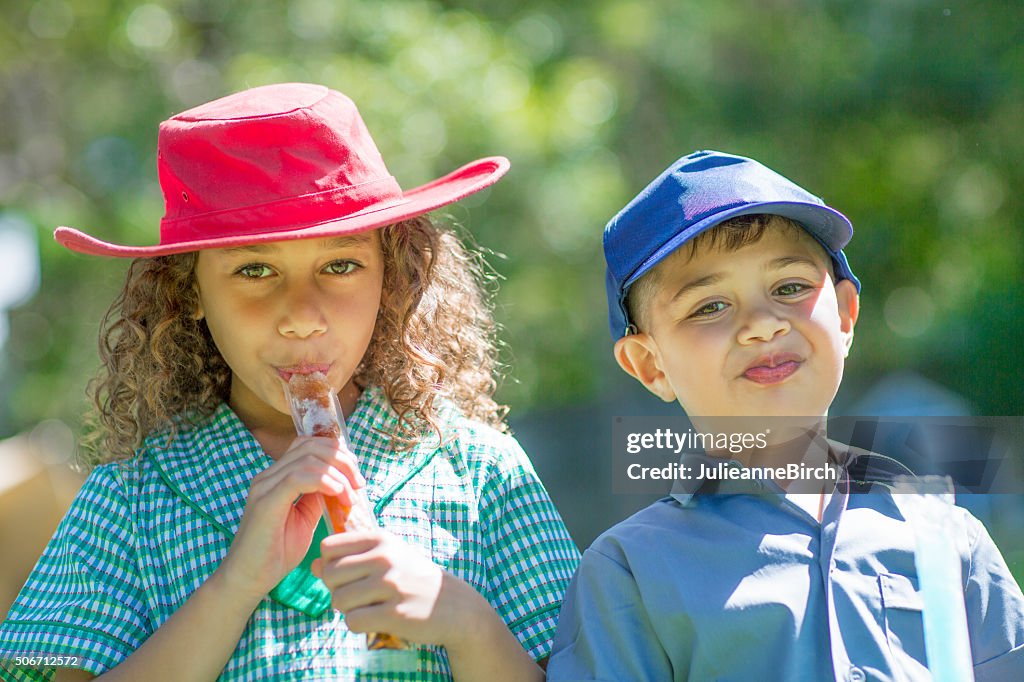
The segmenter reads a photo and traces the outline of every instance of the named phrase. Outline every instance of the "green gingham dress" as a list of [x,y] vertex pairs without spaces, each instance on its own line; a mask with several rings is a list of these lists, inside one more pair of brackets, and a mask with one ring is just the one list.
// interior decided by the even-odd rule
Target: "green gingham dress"
[[[251,479],[273,462],[228,406],[222,404],[207,420],[181,431],[167,449],[159,436],[148,439],[136,458],[97,467],[89,476],[0,628],[0,676],[5,680],[49,680],[54,671],[13,665],[17,655],[77,656],[77,666],[99,675],[133,653],[215,570],[227,552],[242,515]],[[448,409],[441,412],[450,435],[439,448],[436,439],[400,453],[388,448],[388,435],[397,420],[381,390],[365,389],[348,423],[353,449],[360,459],[368,493],[381,525],[481,591],[534,660],[548,656],[562,596],[578,562],[578,551],[525,453],[514,439]],[[365,639],[347,629],[342,615],[330,608],[326,587],[307,570],[325,533],[322,523],[307,559],[256,608],[220,680],[451,680],[449,664],[443,647],[417,646],[417,668],[397,673],[367,673],[357,670]]]

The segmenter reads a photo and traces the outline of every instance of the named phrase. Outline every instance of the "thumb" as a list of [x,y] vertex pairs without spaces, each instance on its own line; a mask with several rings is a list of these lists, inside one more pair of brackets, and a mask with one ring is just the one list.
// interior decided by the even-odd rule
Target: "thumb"
[[321,509],[318,494],[315,493],[302,495],[293,505],[296,512],[315,529],[321,515]]

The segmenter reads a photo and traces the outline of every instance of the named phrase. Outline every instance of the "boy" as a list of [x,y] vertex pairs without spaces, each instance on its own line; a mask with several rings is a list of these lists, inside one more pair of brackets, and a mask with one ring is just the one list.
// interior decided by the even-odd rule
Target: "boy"
[[[883,483],[898,481],[891,461],[812,436],[838,470],[838,483],[795,495],[785,481],[695,480],[606,532],[587,550],[564,601],[548,674],[550,680],[931,680],[925,653],[921,594],[914,560],[915,530],[908,518],[931,520],[914,509],[913,495],[892,495]],[[621,367],[664,401],[678,401],[695,424],[707,417],[826,415],[839,386],[857,318],[859,285],[842,250],[853,234],[848,219],[795,184],[751,159],[704,150],[678,160],[631,201],[605,228],[606,284],[615,358]],[[964,604],[959,605],[959,585],[952,585],[957,605],[965,608],[974,673],[978,680],[1024,680],[1024,597],[982,524],[961,509],[944,504],[938,516],[960,563]],[[764,451],[724,458],[696,457],[739,467],[787,455],[788,444],[775,442]]]

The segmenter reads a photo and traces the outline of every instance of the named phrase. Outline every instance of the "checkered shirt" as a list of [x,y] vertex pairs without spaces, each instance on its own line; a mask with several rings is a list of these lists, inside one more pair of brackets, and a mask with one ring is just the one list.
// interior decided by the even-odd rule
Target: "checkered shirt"
[[[54,670],[13,666],[15,655],[77,656],[78,666],[98,675],[123,661],[169,618],[215,570],[227,552],[242,515],[251,479],[273,462],[226,404],[199,425],[183,429],[167,449],[156,435],[146,442],[136,458],[97,467],[89,476],[0,628],[0,678],[7,680],[47,680]],[[442,411],[450,437],[438,448],[436,438],[401,453],[389,448],[388,437],[397,420],[381,390],[365,389],[348,423],[353,450],[359,455],[369,497],[382,526],[432,557],[435,562],[475,587],[490,603],[534,660],[548,656],[562,596],[578,562],[578,551],[525,453],[513,438],[463,417],[453,409]],[[397,673],[368,673],[357,670],[365,638],[348,630],[342,615],[330,608],[314,617],[266,596],[254,611],[235,651],[222,672],[220,680],[451,680],[449,663],[443,647],[418,646],[416,668]]]

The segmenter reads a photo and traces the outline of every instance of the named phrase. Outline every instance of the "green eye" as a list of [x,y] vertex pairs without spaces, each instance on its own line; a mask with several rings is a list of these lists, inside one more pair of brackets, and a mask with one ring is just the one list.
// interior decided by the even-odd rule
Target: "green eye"
[[776,289],[776,293],[783,296],[792,296],[801,293],[810,287],[801,283],[792,282],[794,283],[787,283],[780,286]]
[[255,263],[242,266],[235,271],[235,274],[247,279],[260,279],[269,276],[272,272],[271,268],[265,264]]
[[727,308],[727,304],[721,301],[714,301],[703,306],[693,313],[691,317],[701,317],[710,316],[721,312]]
[[330,274],[339,275],[345,275],[350,273],[360,266],[353,261],[347,260],[336,260],[325,266],[324,270]]

